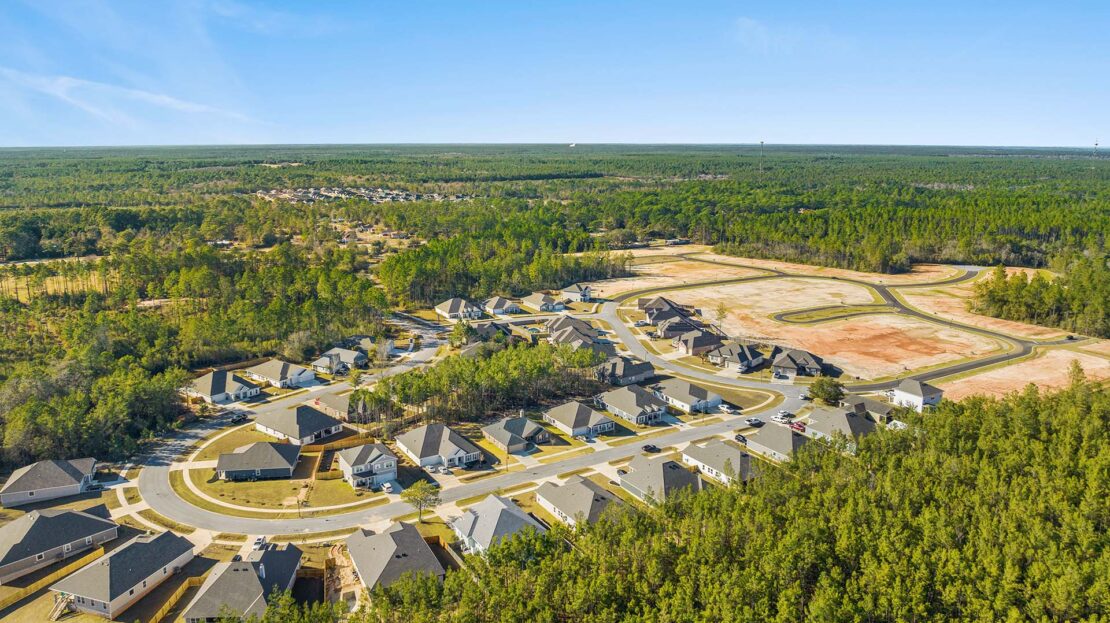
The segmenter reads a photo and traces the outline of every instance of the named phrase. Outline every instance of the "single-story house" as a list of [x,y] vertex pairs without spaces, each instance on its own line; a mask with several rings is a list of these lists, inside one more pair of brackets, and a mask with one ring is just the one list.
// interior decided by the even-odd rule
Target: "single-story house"
[[896,405],[911,408],[919,412],[923,411],[925,406],[937,406],[944,395],[942,390],[927,383],[910,379],[904,379],[899,385],[892,390],[890,394],[892,402]]
[[873,433],[876,429],[876,424],[866,415],[861,415],[849,410],[838,408],[832,408],[817,406],[809,415],[805,432],[812,437],[829,440],[841,435],[848,438],[849,444],[848,450],[853,453],[856,448],[856,441],[862,436]]
[[690,445],[682,453],[682,461],[686,464],[697,468],[699,472],[723,484],[728,485],[735,481],[746,482],[754,477],[751,456],[738,448],[722,440],[714,440],[702,446]]
[[673,339],[687,333],[699,330],[698,326],[685,317],[676,317],[661,321],[656,326],[656,336],[660,339]]
[[723,400],[721,396],[709,390],[679,378],[675,377],[660,382],[652,386],[654,394],[669,405],[686,413],[707,412],[720,405]]
[[368,364],[368,357],[364,352],[344,348],[334,347],[325,352],[317,359],[310,364],[312,368],[316,373],[331,374],[343,374],[354,368],[365,368]]
[[491,547],[523,530],[534,530],[538,532],[547,532],[544,527],[511,500],[492,494],[465,511],[461,516],[451,520],[450,525],[461,543],[463,550],[469,553],[483,554]]
[[673,309],[686,310],[685,306],[682,305],[662,296],[655,296],[651,297],[644,297],[637,300],[637,308],[646,312],[656,309]]
[[257,442],[239,448],[231,452],[218,455],[215,471],[218,478],[231,481],[273,479],[287,479],[292,477],[300,457],[300,445],[289,443]]
[[652,459],[638,454],[627,466],[625,473],[619,475],[621,487],[643,502],[650,503],[660,503],[681,490],[701,491],[703,483],[698,476],[675,461],[667,459]]
[[389,482],[397,480],[397,458],[388,447],[380,443],[371,443],[344,449],[337,453],[339,466],[344,475],[344,479],[353,487],[377,487]]
[[0,505],[6,508],[81,494],[94,482],[97,461],[93,457],[69,460],[44,460],[16,469],[9,477],[0,491]]
[[651,363],[623,356],[614,356],[595,368],[598,380],[613,385],[621,386],[639,383],[655,377],[655,368]]
[[29,512],[0,527],[0,584],[4,584],[54,563],[72,557],[118,537],[118,526],[113,521],[90,513],[72,510],[44,509]]
[[687,355],[697,356],[715,349],[722,344],[722,340],[720,336],[716,334],[701,330],[695,329],[674,338],[671,344],[681,353]]
[[564,298],[572,302],[589,302],[591,299],[591,289],[589,285],[574,283],[562,289],[561,293]]
[[365,530],[356,531],[345,540],[347,551],[360,580],[368,591],[378,586],[388,587],[406,574],[425,574],[442,581],[446,570],[414,524],[400,522],[393,524],[379,535]]
[[68,600],[75,611],[115,619],[128,608],[157,587],[193,559],[193,544],[186,539],[171,532],[163,532],[157,535],[147,534],[137,536],[117,549],[57,582],[49,588],[55,595],[55,601],[62,599]]
[[882,423],[887,423],[893,419],[893,412],[897,407],[892,404],[856,395],[848,395],[841,401],[841,405],[847,409],[859,415],[870,416],[874,421]]
[[706,357],[710,363],[720,366],[726,369],[734,369],[740,372],[745,372],[753,369],[763,364],[765,360],[764,354],[753,346],[732,341],[725,341],[720,346],[705,353]]
[[261,390],[259,386],[234,373],[224,370],[214,370],[194,380],[182,390],[187,396],[200,398],[209,403],[219,403],[240,401],[258,395]]
[[450,467],[463,466],[479,461],[482,457],[480,449],[462,435],[442,424],[436,423],[419,427],[404,433],[396,438],[397,447],[414,461],[420,467],[443,465]]
[[645,317],[647,322],[652,325],[657,326],[665,322],[675,320],[689,320],[689,313],[684,309],[672,307],[655,307],[645,310]]
[[642,425],[657,422],[666,412],[666,403],[657,397],[650,391],[638,385],[631,385],[612,390],[599,395],[595,400],[599,406],[616,415],[635,424]]
[[313,406],[326,414],[344,421],[348,421],[350,417],[350,392],[340,395],[328,393],[322,393],[313,400]]
[[596,340],[598,336],[598,330],[588,322],[584,320],[565,314],[563,314],[549,320],[545,324],[545,329],[548,334],[554,334],[568,328],[574,328],[580,333]]
[[477,338],[482,341],[487,341],[494,338],[498,335],[502,335],[508,337],[512,335],[510,328],[505,324],[497,322],[489,322],[479,324],[471,325]]
[[261,619],[271,599],[292,588],[302,563],[302,551],[291,543],[280,547],[272,544],[263,549],[251,551],[240,561],[216,563],[182,614],[185,623],[204,623],[224,621],[230,616],[246,619]]
[[615,354],[615,350],[611,344],[599,342],[594,333],[584,333],[574,327],[565,327],[551,334],[548,338],[549,343],[556,345],[569,345],[575,350],[586,348],[594,350],[605,355],[612,356]]
[[562,486],[552,482],[546,482],[537,489],[535,497],[538,504],[562,522],[573,527],[580,521],[594,524],[611,504],[620,504],[619,500],[609,491],[592,481],[578,476],[571,476]]
[[387,354],[393,352],[396,347],[395,341],[391,338],[383,337],[375,337],[364,335],[351,336],[346,342],[346,346],[361,351],[367,355],[368,359],[372,355],[376,354],[380,351],[384,351]]
[[583,403],[576,401],[572,401],[547,410],[543,416],[544,420],[571,437],[581,436],[591,437],[614,430],[615,424],[613,420]]
[[563,302],[547,294],[540,292],[535,292],[522,299],[522,303],[540,312],[549,312],[562,311],[565,307]]
[[477,319],[481,317],[482,313],[482,309],[474,305],[468,301],[459,297],[455,297],[447,300],[435,306],[435,313],[447,320],[454,320]]
[[815,355],[799,349],[782,349],[776,346],[772,352],[772,368],[773,374],[790,378],[797,376],[817,376],[822,373],[823,361]]
[[808,437],[793,430],[786,426],[778,425],[765,425],[755,434],[748,436],[746,445],[751,452],[760,454],[775,461],[783,462],[791,460],[795,452],[809,441]]
[[526,417],[514,417],[512,418],[505,418],[482,428],[482,433],[484,437],[496,446],[509,453],[526,452],[532,445],[548,442],[549,434],[545,428]]
[[255,428],[259,431],[277,438],[287,440],[293,444],[304,445],[311,444],[341,432],[343,427],[339,420],[313,407],[306,405],[299,405],[293,408],[265,413],[256,417]]
[[255,366],[248,368],[243,371],[246,375],[254,380],[267,383],[272,386],[281,388],[292,387],[298,387],[313,382],[315,378],[315,374],[312,370],[276,359],[272,359]]
[[483,307],[488,314],[493,315],[500,315],[518,313],[520,312],[520,306],[515,302],[502,296],[495,296],[483,302]]

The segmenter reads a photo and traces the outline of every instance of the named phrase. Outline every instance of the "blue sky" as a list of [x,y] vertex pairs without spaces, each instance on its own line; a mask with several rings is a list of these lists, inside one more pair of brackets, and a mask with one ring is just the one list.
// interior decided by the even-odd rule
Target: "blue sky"
[[652,2],[501,1],[462,2],[249,2],[245,0],[129,1],[6,0],[0,4],[0,146],[267,143],[494,142],[647,142],[924,144],[1086,146],[1110,136],[1110,2]]

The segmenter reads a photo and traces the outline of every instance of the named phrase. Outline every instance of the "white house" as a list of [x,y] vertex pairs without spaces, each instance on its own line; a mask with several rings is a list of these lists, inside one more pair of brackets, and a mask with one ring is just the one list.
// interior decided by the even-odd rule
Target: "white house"
[[94,482],[96,467],[96,458],[83,458],[71,460],[44,460],[16,469],[0,489],[0,505],[6,508],[81,494]]
[[615,422],[603,414],[578,401],[572,401],[552,408],[544,413],[543,419],[564,433],[571,436],[585,436],[590,437],[615,430]]
[[444,465],[449,467],[464,466],[479,461],[482,456],[480,449],[460,434],[444,425],[437,423],[420,427],[406,432],[396,438],[397,447],[421,467]]
[[731,484],[735,479],[745,483],[753,477],[751,458],[749,454],[721,440],[714,440],[702,446],[690,445],[682,453],[682,462],[695,467],[703,474],[726,485]]
[[611,493],[593,481],[577,476],[572,476],[562,486],[548,481],[536,490],[535,500],[540,506],[564,523],[573,527],[580,521],[594,524],[611,504],[619,504],[619,500]]
[[659,382],[651,387],[654,394],[669,405],[686,413],[707,412],[719,406],[722,402],[721,396],[704,388],[676,377]]
[[549,312],[562,311],[565,307],[562,301],[560,301],[549,295],[541,292],[535,292],[523,298],[522,303],[540,312]]
[[397,458],[384,444],[374,443],[345,449],[338,452],[338,459],[340,470],[344,473],[344,478],[353,488],[366,487],[374,488],[397,479]]
[[454,320],[477,319],[482,316],[482,309],[476,306],[464,299],[458,297],[454,297],[436,305],[435,310],[436,314],[447,320]]
[[315,373],[309,369],[277,359],[271,359],[261,364],[248,368],[243,371],[247,376],[254,380],[266,383],[272,386],[282,388],[302,386],[315,381]]
[[594,398],[596,403],[615,415],[638,425],[646,425],[658,421],[666,412],[667,405],[650,391],[638,385],[628,385],[604,393]]
[[491,495],[464,511],[462,515],[452,520],[449,524],[461,543],[464,551],[476,554],[484,554],[491,546],[495,545],[519,532],[530,529],[540,533],[545,532],[545,528],[512,501],[496,495]]
[[926,383],[910,379],[906,379],[890,392],[891,401],[899,406],[908,407],[920,412],[927,406],[936,406],[941,401],[943,394],[942,390]]
[[259,386],[234,373],[223,370],[214,370],[192,381],[183,391],[187,396],[200,398],[209,403],[220,403],[240,401],[258,395],[261,390]]
[[589,302],[592,298],[590,285],[575,283],[563,288],[561,292],[565,299],[574,302]]
[[256,417],[255,428],[261,432],[296,445],[307,445],[336,434],[342,431],[342,422],[308,405],[299,405],[290,409],[265,413]]
[[517,303],[504,297],[498,296],[494,296],[483,303],[484,310],[491,315],[500,315],[516,313],[520,313],[520,308]]

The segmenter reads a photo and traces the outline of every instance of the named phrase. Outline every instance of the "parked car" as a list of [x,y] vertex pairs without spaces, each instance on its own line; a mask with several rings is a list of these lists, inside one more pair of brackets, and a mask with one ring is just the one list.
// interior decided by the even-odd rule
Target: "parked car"
[[737,434],[733,437],[735,441],[746,445],[747,443],[747,438],[742,434]]
[[810,395],[806,392],[804,392],[798,397],[802,400],[810,400]]
[[722,403],[718,406],[721,412],[730,414],[735,412],[733,406],[727,403]]
[[451,470],[446,466],[442,466],[440,469],[440,473],[441,473],[445,475],[450,475],[452,474],[452,470]]
[[656,453],[661,452],[659,448],[653,444],[646,444],[642,446],[642,450],[646,452],[652,453]]
[[789,424],[789,428],[797,432],[802,433],[806,432],[806,427],[803,423],[799,422],[793,422]]
[[382,490],[386,493],[392,493],[394,492],[394,488],[392,484],[393,483],[387,482],[382,485]]
[[645,320],[637,320],[634,324],[634,326],[639,327],[647,326],[649,323]]
[[266,542],[266,538],[263,536],[259,536],[254,540],[253,545],[253,549],[257,550],[261,549],[265,546]]
[[239,424],[245,422],[247,419],[247,415],[243,413],[236,413],[230,420],[232,424]]
[[94,482],[88,486],[85,490],[88,492],[102,491],[104,487],[102,483]]
[[745,423],[749,426],[756,427],[762,426],[764,423],[760,418],[754,417],[750,417],[745,419]]
[[789,411],[785,410],[778,410],[778,415],[785,417],[789,417],[792,415]]
[[788,424],[791,422],[790,418],[781,414],[778,414],[771,416],[771,421],[781,424]]

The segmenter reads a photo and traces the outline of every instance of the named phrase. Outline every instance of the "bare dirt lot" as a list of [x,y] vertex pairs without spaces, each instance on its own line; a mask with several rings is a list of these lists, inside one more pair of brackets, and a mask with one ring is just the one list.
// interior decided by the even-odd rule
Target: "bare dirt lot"
[[918,264],[908,273],[890,275],[855,271],[844,269],[823,267],[779,261],[736,257],[716,254],[708,251],[698,253],[695,257],[716,262],[729,263],[781,271],[794,274],[851,279],[884,285],[892,285],[926,283],[952,278],[960,275],[960,269],[950,266],[931,264]]
[[941,318],[1017,337],[1032,339],[1059,339],[1067,333],[1059,329],[1044,327],[1018,322],[994,318],[973,313],[967,309],[967,304],[973,294],[973,284],[969,282],[940,288],[912,288],[898,291],[907,304],[924,312],[934,314]]
[[934,384],[945,391],[945,398],[956,400],[972,395],[1000,396],[1010,392],[1019,390],[1032,382],[1043,390],[1060,388],[1067,385],[1069,368],[1072,361],[1079,361],[1088,379],[1099,380],[1110,379],[1110,359],[1063,349],[1051,349],[1032,359],[949,382],[939,381]]
[[741,267],[732,267],[720,266],[699,262],[678,259],[673,260],[634,265],[633,270],[637,276],[595,282],[591,284],[596,296],[603,298],[609,297],[619,293],[648,288],[676,286],[692,283],[745,277],[765,274],[764,271],[754,270]]
[[1081,349],[1088,352],[1103,356],[1110,357],[1110,340],[1099,340],[1091,344],[1082,346]]
[[841,369],[848,378],[874,379],[897,375],[905,372],[970,358],[978,358],[998,351],[1003,345],[991,338],[896,314],[867,315],[808,326],[775,322],[770,316],[779,312],[832,305],[850,306],[875,303],[873,293],[863,286],[835,281],[798,278],[783,278],[746,283],[675,291],[666,295],[678,302],[696,306],[712,316],[712,310],[722,301],[730,310],[723,324],[729,335],[801,348],[813,352]]

